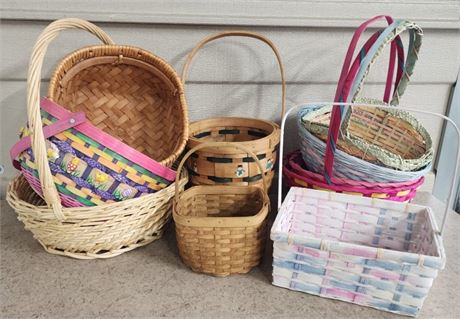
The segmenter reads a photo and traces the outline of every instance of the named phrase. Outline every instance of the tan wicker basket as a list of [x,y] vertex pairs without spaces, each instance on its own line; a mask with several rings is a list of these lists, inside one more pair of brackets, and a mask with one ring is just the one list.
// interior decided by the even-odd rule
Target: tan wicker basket
[[[32,232],[34,237],[44,248],[49,253],[81,259],[109,258],[148,244],[162,237],[164,226],[171,216],[171,207],[174,190],[173,184],[158,192],[133,199],[92,207],[62,208],[62,219],[58,218],[55,213],[38,194],[34,192],[24,177],[20,175],[10,182],[7,192],[7,201],[17,214],[19,220],[23,222],[26,229]],[[182,190],[188,180],[187,175],[182,175],[179,185]]]
[[[191,149],[199,145],[212,141],[224,141],[245,146],[256,154],[264,167],[263,171],[267,178],[269,188],[273,177],[273,170],[277,154],[276,148],[279,143],[280,135],[280,129],[276,123],[252,118],[220,117],[193,122],[190,126],[190,134],[187,148]],[[217,149],[208,148],[198,151],[187,163],[193,184],[198,185],[214,184],[225,185],[246,185],[261,184],[261,175],[251,158],[230,146]],[[282,102],[281,119],[285,111],[285,94],[286,88],[283,65],[278,50],[270,40],[259,34],[243,31],[228,31],[209,36],[197,44],[187,57],[182,73],[182,81],[185,83],[192,60],[201,48],[211,41],[230,36],[237,36],[255,38],[267,44],[275,54],[280,68],[282,87]]]
[[[270,205],[267,193],[267,179],[264,175],[263,181],[263,189],[258,186],[225,186],[221,185],[213,186],[207,185],[195,186],[179,194],[179,184],[176,180],[176,191],[173,210],[173,216],[176,228],[176,236],[180,255],[184,263],[194,271],[219,276],[226,276],[231,274],[246,273],[259,264],[262,257],[267,234],[266,223]],[[179,166],[178,173],[182,170],[185,161],[195,152],[206,147],[211,147],[215,149],[235,147],[240,151],[253,158],[261,171],[264,167],[253,152],[240,144],[224,142],[212,142],[199,145],[190,150],[184,157]]]
[[[170,185],[162,190],[136,198],[89,207],[63,208],[49,165],[40,110],[40,78],[44,55],[49,44],[62,30],[74,28],[86,30],[103,40],[108,45],[101,47],[91,47],[78,51],[65,60],[58,68],[51,82],[51,97],[75,110],[88,109],[86,113],[93,123],[122,140],[129,143],[133,131],[118,129],[116,122],[106,121],[103,113],[113,111],[119,121],[145,108],[143,117],[157,110],[160,117],[164,114],[162,121],[180,120],[177,129],[181,136],[176,140],[169,140],[175,147],[165,146],[161,152],[148,154],[162,158],[162,164],[170,164],[179,154],[186,140],[186,109],[182,92],[178,92],[174,102],[167,105],[168,100],[152,100],[148,92],[160,96],[167,81],[158,75],[160,71],[151,71],[164,66],[164,73],[169,72],[170,79],[178,88],[182,87],[172,69],[155,57],[140,49],[113,45],[109,37],[95,25],[81,19],[63,19],[51,23],[40,36],[34,48],[30,63],[28,78],[28,115],[34,159],[44,200],[33,191],[23,176],[11,180],[7,193],[7,200],[25,226],[43,246],[48,252],[83,259],[112,257],[150,242],[161,236],[163,226],[168,219],[174,193],[174,185]],[[123,87],[124,81],[136,81],[130,74],[144,76],[144,85],[140,82],[132,87],[145,86],[133,94]],[[157,61],[155,66],[139,61],[142,59]],[[179,186],[183,187],[188,179],[184,176],[180,179]],[[99,111],[94,112],[88,110],[91,105]],[[123,95],[126,100],[117,106]],[[149,75],[145,75],[145,68],[150,70]],[[152,103],[135,103],[144,100]],[[130,111],[129,107],[136,108],[136,112]],[[149,122],[141,119],[136,114],[138,121]],[[112,91],[103,89],[112,86]],[[118,56],[108,56],[117,52]],[[167,115],[168,111],[177,115]],[[116,81],[120,86],[116,90]],[[127,73],[121,76],[118,72]]]

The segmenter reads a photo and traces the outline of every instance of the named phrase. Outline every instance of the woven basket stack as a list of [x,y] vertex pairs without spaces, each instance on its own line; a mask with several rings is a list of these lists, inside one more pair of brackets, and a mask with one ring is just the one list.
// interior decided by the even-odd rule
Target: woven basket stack
[[[160,58],[145,50],[129,46],[115,45],[109,36],[96,26],[81,19],[63,19],[51,23],[38,38],[31,56],[28,77],[28,127],[21,131],[21,140],[12,147],[11,156],[15,165],[23,173],[10,183],[6,199],[16,211],[20,219],[47,251],[77,258],[107,258],[149,243],[161,236],[164,225],[169,219],[176,174],[171,166],[184,149],[188,135],[188,118],[182,83],[172,67]],[[47,98],[40,99],[40,80],[43,61],[48,45],[61,31],[75,28],[87,31],[101,39],[103,45],[85,47],[70,54],[59,63],[51,78]],[[182,175],[180,181],[181,188],[187,181],[186,175]]]
[[[354,33],[344,61],[332,103],[309,103],[286,111],[286,82],[281,55],[272,41],[260,34],[246,31],[228,31],[210,35],[198,43],[187,56],[180,79],[169,63],[142,48],[115,44],[107,34],[92,23],[77,18],[53,21],[39,36],[31,54],[28,74],[27,105],[28,122],[10,151],[12,162],[21,174],[10,182],[6,198],[26,227],[47,252],[80,259],[109,258],[145,245],[160,238],[171,216],[174,221],[178,250],[183,263],[194,271],[220,277],[247,273],[261,262],[268,234],[270,207],[269,191],[279,156],[278,215],[271,231],[273,242],[273,285],[407,315],[417,315],[437,273],[446,264],[441,234],[446,214],[439,231],[430,208],[409,204],[431,169],[434,154],[431,137],[418,119],[397,106],[412,75],[421,45],[422,31],[414,22],[379,15],[364,22]],[[280,73],[281,109],[281,126],[269,119],[237,117],[204,118],[189,125],[184,86],[193,59],[206,44],[225,37],[244,37],[258,40],[269,46],[276,58]],[[46,97],[40,98],[41,71],[48,47],[61,31],[78,28],[96,36],[103,44],[81,48],[62,59],[53,72]],[[383,101],[360,97],[364,82],[373,64],[388,45],[390,53]],[[299,109],[296,122],[300,140],[299,149],[283,158],[284,128],[288,114]],[[355,56],[355,50],[364,31],[379,20],[385,20],[387,25],[373,33]],[[282,203],[282,176],[291,190]],[[409,33],[407,51],[399,35]]]
[[[303,161],[296,157],[298,172],[293,171],[292,161],[288,160],[284,170],[292,185],[399,201],[404,201],[412,199],[423,182],[425,176],[431,169],[433,154],[431,137],[419,121],[409,113],[397,108],[389,109],[360,106],[351,108],[341,103],[397,105],[406,88],[418,57],[421,44],[422,30],[412,22],[404,20],[393,21],[390,16],[378,16],[363,23],[355,32],[346,55],[337,87],[334,103],[305,106],[299,111],[297,121],[300,140],[300,149]],[[383,100],[358,97],[370,68],[387,45],[390,45],[390,55],[385,92]],[[353,61],[353,55],[359,39],[367,28],[377,21],[383,19],[387,21],[388,26],[376,31],[365,43]],[[409,31],[409,45],[406,59],[400,34]],[[302,178],[291,178],[296,174]]]
[[[296,120],[300,139],[300,149],[286,156],[279,165],[278,215],[271,230],[273,244],[273,285],[328,298],[350,302],[404,315],[417,316],[437,274],[445,265],[445,254],[441,235],[449,208],[445,209],[442,226],[438,228],[432,210],[428,207],[402,203],[412,200],[431,168],[433,153],[431,136],[414,116],[396,107],[406,88],[416,62],[421,44],[422,31],[415,23],[404,20],[394,20],[388,16],[377,16],[363,23],[355,32],[348,49],[339,79],[335,99],[330,103],[309,103],[290,109],[282,120],[280,151],[282,157],[286,121],[291,111],[299,110]],[[390,45],[390,58],[383,101],[358,97],[364,81],[372,65],[387,45]],[[386,20],[388,26],[378,30],[368,39],[353,60],[353,55],[359,39],[367,28],[378,20]],[[409,44],[406,58],[400,33],[409,32]],[[283,174],[289,190],[283,202],[282,181]],[[460,156],[460,145],[457,160]]]

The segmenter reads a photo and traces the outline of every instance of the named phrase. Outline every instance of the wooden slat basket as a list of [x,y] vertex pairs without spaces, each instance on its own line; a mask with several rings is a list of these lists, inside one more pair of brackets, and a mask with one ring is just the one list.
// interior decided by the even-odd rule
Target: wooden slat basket
[[[273,122],[254,118],[220,117],[219,118],[205,119],[191,123],[189,140],[187,144],[188,150],[211,141],[219,141],[232,142],[228,145],[237,144],[242,145],[255,153],[264,167],[263,173],[267,178],[269,188],[274,175],[273,168],[277,158],[277,148],[280,136],[279,126]],[[208,148],[199,150],[187,163],[192,183],[196,185],[206,185],[210,184],[225,185],[261,185],[262,177],[254,161],[245,154],[230,146],[217,149]],[[228,31],[209,36],[199,42],[189,54],[183,68],[181,80],[185,83],[192,60],[199,50],[211,41],[225,37],[234,36],[247,37],[257,39],[267,44],[273,51],[277,59],[281,75],[282,88],[282,105],[281,118],[285,111],[285,95],[286,87],[284,75],[284,70],[280,55],[277,49],[271,41],[262,35],[251,32],[241,31]]]
[[[184,263],[194,271],[219,276],[226,276],[231,274],[246,273],[259,264],[262,257],[267,235],[266,223],[270,205],[267,193],[267,184],[265,176],[263,182],[263,188],[254,185],[244,186],[206,185],[194,186],[180,194],[178,179],[176,182],[176,193],[174,203],[173,213],[176,229],[176,237],[180,255]],[[209,142],[194,147],[186,154],[179,165],[178,172],[182,170],[185,161],[195,152],[206,147],[210,147],[214,149],[234,147],[252,158],[262,172],[263,166],[254,153],[245,147],[239,144],[224,142]]]

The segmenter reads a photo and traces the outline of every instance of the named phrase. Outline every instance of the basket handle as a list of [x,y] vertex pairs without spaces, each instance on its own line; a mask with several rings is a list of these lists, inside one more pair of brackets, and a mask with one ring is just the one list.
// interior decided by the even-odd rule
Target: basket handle
[[209,147],[233,147],[246,153],[252,157],[255,161],[261,173],[264,193],[264,196],[268,196],[268,190],[266,178],[263,167],[256,155],[248,148],[242,145],[237,143],[227,142],[209,142],[207,143],[199,144],[188,151],[183,157],[178,167],[176,175],[175,184],[175,197],[174,202],[177,202],[179,194],[179,177],[181,174],[184,165],[186,161],[192,154],[201,149]]
[[[385,88],[383,99],[384,102],[388,103],[390,99],[391,91],[393,84],[393,77],[395,62],[397,58],[398,64],[395,82],[395,91],[401,80],[403,72],[402,71],[404,67],[404,46],[399,36],[393,41],[397,41],[395,50],[392,42],[390,53],[390,57]],[[343,86],[342,96],[345,101],[349,97],[349,93],[364,58],[375,43],[379,37],[383,30],[381,29],[374,33],[367,41],[360,50],[354,61],[344,82],[343,81]],[[357,99],[358,95],[356,93],[352,98],[353,101]]]
[[281,56],[278,50],[272,41],[260,34],[248,31],[226,31],[218,33],[209,36],[205,38],[196,45],[188,55],[184,64],[181,76],[182,81],[185,87],[185,82],[188,76],[190,66],[193,59],[200,49],[204,47],[208,43],[215,40],[226,37],[234,36],[245,37],[253,38],[261,41],[267,44],[271,48],[275,55],[278,63],[280,72],[282,89],[282,99],[281,119],[284,115],[286,110],[286,84],[284,72],[284,67],[282,61]]
[[43,62],[48,46],[57,36],[62,31],[68,29],[80,29],[85,30],[99,38],[105,45],[113,45],[114,43],[108,35],[98,27],[91,23],[80,19],[65,19],[57,20],[48,25],[39,36],[33,48],[32,54],[29,62],[27,96],[28,121],[31,133],[32,147],[44,198],[48,206],[52,208],[55,216],[58,220],[63,220],[64,216],[62,210],[61,202],[48,164],[46,148],[40,111],[40,81]]
[[[377,40],[378,45],[373,46],[364,59],[352,88],[350,96],[356,97],[359,92],[372,64],[375,62],[382,49],[390,42],[393,44],[395,39],[405,30],[409,30],[410,34],[410,41],[407,60],[404,67],[402,79],[395,90],[391,104],[398,105],[400,97],[404,92],[412,74],[421,44],[422,30],[415,24],[405,20],[397,20],[384,30]],[[329,127],[326,145],[324,178],[330,183],[333,173],[333,166],[335,155],[337,141],[339,136],[339,132],[344,130],[349,107],[346,105],[340,105],[338,106],[333,106]],[[339,93],[339,100],[334,101],[341,103]]]
[[[385,19],[389,25],[394,22],[392,16],[379,15],[381,16],[376,16],[362,23],[355,31],[348,48],[344,61],[338,83],[335,96],[334,101],[338,102],[342,102],[346,100],[346,96],[349,93],[343,90],[348,76],[350,72],[350,67],[355,50],[359,40],[361,36],[368,27],[379,20]],[[388,72],[387,83],[388,85],[388,77],[392,82],[392,78],[394,69],[394,53],[396,49],[396,43],[392,44],[390,55],[390,60]]]
[[393,45],[394,41],[399,38],[399,35],[405,31],[409,31],[409,44],[407,52],[407,58],[404,65],[398,71],[402,73],[401,80],[395,89],[390,105],[398,105],[401,97],[403,95],[412,75],[418,56],[422,42],[423,31],[418,25],[410,21],[404,20],[397,20],[384,30],[377,40],[378,45],[374,45],[364,58],[356,78],[350,91],[349,99],[351,101],[355,101],[360,92],[371,67],[375,62],[384,48],[390,43]]

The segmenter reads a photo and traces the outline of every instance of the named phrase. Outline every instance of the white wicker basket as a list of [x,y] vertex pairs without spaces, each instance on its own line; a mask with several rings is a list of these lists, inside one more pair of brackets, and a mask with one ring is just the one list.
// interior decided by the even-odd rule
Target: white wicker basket
[[[446,259],[441,234],[454,196],[451,192],[440,229],[438,228],[432,211],[430,207],[296,187],[291,187],[281,206],[281,171],[279,172],[279,212],[271,231],[271,238],[274,242],[273,261],[273,284],[281,287],[376,308],[405,315],[416,316],[419,312],[439,269],[444,269]],[[281,130],[280,161],[283,155],[284,129],[286,119],[293,108],[283,118]],[[445,119],[454,125],[460,140],[460,132],[453,122],[444,116],[424,111],[406,110],[435,115]],[[457,166],[452,177],[452,189],[457,175]],[[460,153],[458,151],[455,163],[459,163]]]

